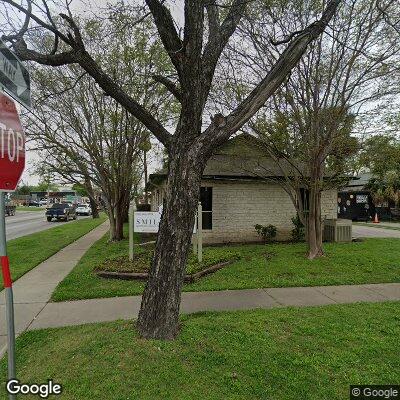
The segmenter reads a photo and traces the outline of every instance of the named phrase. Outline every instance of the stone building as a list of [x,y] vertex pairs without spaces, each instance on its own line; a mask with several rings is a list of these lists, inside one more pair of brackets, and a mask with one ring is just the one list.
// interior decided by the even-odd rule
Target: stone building
[[[289,240],[293,226],[291,218],[296,215],[295,208],[289,196],[278,182],[282,175],[282,170],[271,159],[266,157],[253,137],[248,135],[240,135],[233,138],[216,150],[208,162],[204,172],[201,187],[201,200],[203,208],[203,243],[251,242],[260,240],[254,226],[258,224],[267,225],[271,224],[277,227],[277,240]],[[156,211],[162,203],[166,179],[166,171],[163,170],[150,175],[148,188],[151,192],[151,211]],[[322,217],[330,219],[337,218],[337,190],[330,190],[322,193]]]

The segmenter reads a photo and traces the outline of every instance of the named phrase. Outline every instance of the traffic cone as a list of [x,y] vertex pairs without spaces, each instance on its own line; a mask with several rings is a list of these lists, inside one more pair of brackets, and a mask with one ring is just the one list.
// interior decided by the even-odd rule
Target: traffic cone
[[375,217],[373,221],[373,223],[380,223],[380,221],[379,221],[377,213],[375,213]]

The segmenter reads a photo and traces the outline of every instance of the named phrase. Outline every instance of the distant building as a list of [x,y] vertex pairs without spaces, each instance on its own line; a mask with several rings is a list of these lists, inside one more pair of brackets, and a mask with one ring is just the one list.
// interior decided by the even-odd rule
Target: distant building
[[363,173],[352,178],[346,186],[341,189],[338,194],[338,218],[349,219],[355,221],[368,221],[372,220],[375,214],[375,207],[370,190],[366,186],[373,175],[370,173]]
[[351,219],[354,221],[362,220],[367,221],[373,220],[376,213],[380,221],[381,220],[400,220],[400,210],[393,199],[388,199],[381,201],[378,203],[374,202],[373,195],[367,185],[369,181],[375,177],[370,173],[363,173],[358,176],[353,178],[348,184],[339,191],[338,196],[338,214],[339,218]]
[[32,191],[30,194],[31,199],[36,200],[41,200],[46,199],[50,203],[59,203],[65,201],[75,203],[79,203],[81,199],[81,196],[77,195],[76,191],[72,190],[64,190],[62,191]]
[[[206,165],[201,184],[201,201],[203,209],[202,223],[203,227],[203,239],[205,243],[250,242],[261,240],[254,228],[256,224],[267,225],[271,224],[277,226],[277,240],[290,240],[293,225],[290,219],[296,215],[295,208],[289,196],[277,182],[264,180],[267,171],[271,179],[283,178],[279,168],[272,159],[266,157],[255,143],[255,139],[248,135],[239,135],[232,139],[216,150]],[[163,202],[167,173],[163,170],[150,175],[147,190],[151,191],[151,208],[155,212]],[[322,217],[332,219],[337,218],[337,190],[329,190],[322,193]]]
[[366,186],[371,178],[372,178],[372,174],[368,172],[369,173],[362,173],[357,176],[353,177],[346,186],[341,189],[341,191],[346,192],[368,191],[369,191],[366,187]]

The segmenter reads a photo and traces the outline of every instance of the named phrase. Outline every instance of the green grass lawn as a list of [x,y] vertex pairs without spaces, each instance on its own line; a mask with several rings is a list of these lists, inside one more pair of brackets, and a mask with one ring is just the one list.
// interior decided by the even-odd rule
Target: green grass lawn
[[[10,261],[10,266],[12,277],[14,281],[33,268],[66,246],[90,231],[106,220],[103,214],[99,219],[83,219],[66,224],[62,223],[53,228],[40,232],[21,237],[7,242],[7,249]],[[2,284],[2,278],[0,275],[0,283]]]
[[[305,257],[306,248],[304,243],[292,244],[259,244],[224,247],[228,251],[233,251],[241,255],[241,259],[226,267],[191,284],[185,284],[184,291],[196,291],[274,287],[307,286],[399,282],[400,270],[400,239],[374,239],[359,242],[335,244],[331,243],[325,244],[326,257],[311,261]],[[97,277],[92,270],[106,259],[128,254],[128,239],[118,243],[107,243],[108,237],[106,234],[101,240],[94,244],[73,270],[58,286],[52,296],[53,301],[133,295],[142,293],[145,283],[138,281],[130,281],[114,280]],[[205,251],[222,252],[224,248],[205,248]]]
[[17,206],[16,209],[17,213],[19,211],[36,211],[45,212],[45,208],[41,207],[35,207],[21,206]]
[[[310,308],[293,308],[224,313],[203,313],[182,317],[182,334],[174,341],[146,341],[138,339],[132,322],[117,322],[26,332],[17,341],[17,377],[23,382],[45,382],[50,378],[64,386],[60,399],[83,400],[137,400],[329,400],[349,399],[349,384],[398,384],[400,365],[398,354],[400,330],[400,303],[388,303],[341,305]],[[5,399],[6,358],[0,362],[0,398]]]

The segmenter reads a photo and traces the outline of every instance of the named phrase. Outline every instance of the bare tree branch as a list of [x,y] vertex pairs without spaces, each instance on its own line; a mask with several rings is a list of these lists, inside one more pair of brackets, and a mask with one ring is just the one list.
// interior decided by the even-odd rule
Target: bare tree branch
[[182,100],[182,93],[180,89],[178,88],[176,84],[169,79],[163,76],[159,75],[153,75],[154,80],[162,84],[174,95],[177,100],[181,102]]
[[167,7],[162,4],[159,0],[145,0],[152,14],[161,39],[165,48],[169,55],[171,60],[179,75],[182,73],[182,58],[184,53],[183,44],[176,30],[174,22],[171,14]]
[[242,127],[262,106],[266,101],[284,81],[291,70],[298,62],[306,50],[308,45],[322,33],[335,13],[337,8],[342,0],[330,0],[320,19],[307,27],[291,42],[265,77],[253,90],[242,103],[225,118],[225,124],[222,126],[217,126],[213,124],[203,132],[204,139],[209,135],[218,135],[223,140]]

